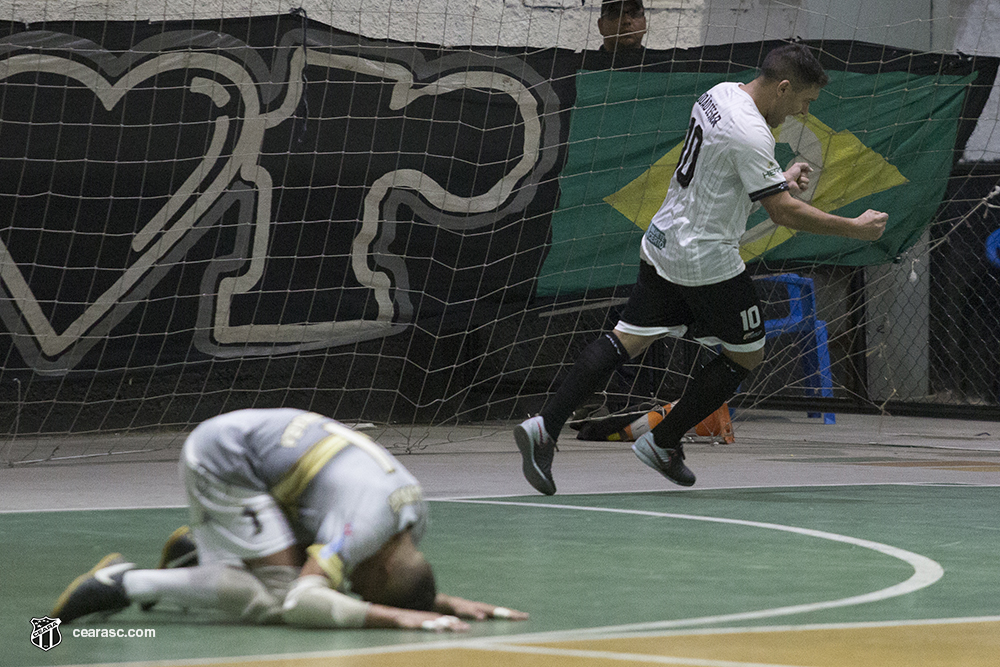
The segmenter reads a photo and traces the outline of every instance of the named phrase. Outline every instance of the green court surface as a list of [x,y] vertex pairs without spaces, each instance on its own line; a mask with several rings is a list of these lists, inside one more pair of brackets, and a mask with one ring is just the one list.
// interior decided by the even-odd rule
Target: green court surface
[[[477,624],[465,635],[369,630],[310,631],[279,627],[240,627],[205,614],[157,608],[147,614],[133,607],[101,623],[62,626],[62,643],[46,652],[32,645],[30,618],[47,615],[63,587],[109,552],[118,551],[143,567],[154,566],[164,537],[187,520],[182,508],[0,513],[0,557],[6,565],[0,611],[0,666],[148,663],[159,665],[261,665],[291,667],[319,665],[602,665],[661,664],[736,667],[740,665],[996,665],[1000,647],[1000,487],[945,485],[877,485],[771,488],[432,501],[431,526],[422,545],[436,569],[440,590],[531,612],[528,622],[493,621]],[[72,635],[74,628],[155,629],[154,638],[81,638]]]

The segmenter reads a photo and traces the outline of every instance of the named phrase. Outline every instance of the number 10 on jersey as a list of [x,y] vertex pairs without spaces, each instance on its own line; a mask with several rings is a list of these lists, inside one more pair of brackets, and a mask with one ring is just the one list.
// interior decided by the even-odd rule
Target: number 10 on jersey
[[758,306],[755,305],[750,308],[741,312],[740,314],[744,331],[749,331],[760,326],[761,322],[761,315]]

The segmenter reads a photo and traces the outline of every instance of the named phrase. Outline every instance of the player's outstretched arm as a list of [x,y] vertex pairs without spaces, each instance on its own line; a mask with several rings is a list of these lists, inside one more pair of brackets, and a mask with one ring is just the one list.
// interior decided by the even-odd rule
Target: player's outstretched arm
[[863,240],[873,241],[881,237],[888,219],[888,214],[870,209],[858,217],[848,218],[827,213],[803,201],[794,198],[786,191],[762,199],[761,203],[774,223],[792,229],[825,235],[835,235]]
[[289,625],[297,627],[324,628],[383,628],[416,629],[438,632],[448,631],[463,632],[469,630],[469,625],[455,616],[429,611],[420,611],[398,608],[366,602],[332,589],[325,576],[307,574],[297,579],[287,594],[282,607],[282,619]]
[[472,601],[442,593],[438,593],[435,599],[434,610],[439,613],[478,621],[490,619],[525,620],[529,617],[527,613],[487,603]]
[[469,630],[470,626],[455,616],[433,612],[411,610],[372,604],[367,613],[363,627],[374,628],[415,629],[437,632],[464,632]]

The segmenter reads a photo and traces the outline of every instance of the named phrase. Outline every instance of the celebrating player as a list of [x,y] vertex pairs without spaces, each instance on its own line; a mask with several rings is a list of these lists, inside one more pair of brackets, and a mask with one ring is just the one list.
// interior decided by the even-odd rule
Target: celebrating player
[[459,618],[481,620],[489,618],[524,619],[527,613],[438,593],[432,569],[417,546],[426,526],[427,510],[418,481],[386,450],[366,436],[322,415],[293,409],[259,409],[231,412],[205,421],[192,432],[184,444],[180,466],[189,499],[191,527],[198,565],[171,569],[140,570],[113,553],[70,584],[51,613],[65,624],[94,613],[111,614],[136,603],[146,607],[163,601],[190,608],[212,608],[246,623],[283,623],[303,627],[411,628],[438,631],[465,631],[470,626]]
[[829,78],[807,46],[792,43],[772,50],[765,58],[759,75],[747,85],[727,81],[708,90],[694,104],[682,152],[664,201],[641,241],[639,277],[618,325],[589,345],[540,413],[515,428],[514,435],[523,460],[523,473],[531,485],[542,494],[554,494],[556,489],[551,470],[556,441],[563,426],[578,404],[605,384],[616,367],[643,352],[657,337],[687,335],[705,345],[722,345],[722,353],[693,374],[682,396],[656,428],[636,440],[632,448],[638,459],[673,482],[686,487],[695,484],[695,474],[685,465],[681,437],[726,402],[764,357],[765,331],[755,287],[739,254],[739,242],[754,204],[759,201],[775,224],[797,230],[867,240],[880,239],[889,216],[871,209],[853,219],[826,213],[792,196],[808,188],[810,165],[798,162],[783,172],[774,158],[775,140],[770,129],[779,127],[789,115],[805,115]]

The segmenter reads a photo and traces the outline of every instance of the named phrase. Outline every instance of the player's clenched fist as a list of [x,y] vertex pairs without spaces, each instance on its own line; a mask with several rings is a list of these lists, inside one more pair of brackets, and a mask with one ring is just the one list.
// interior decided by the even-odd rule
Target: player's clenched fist
[[870,241],[879,239],[883,234],[888,218],[888,213],[868,209],[866,212],[855,218],[856,238]]

